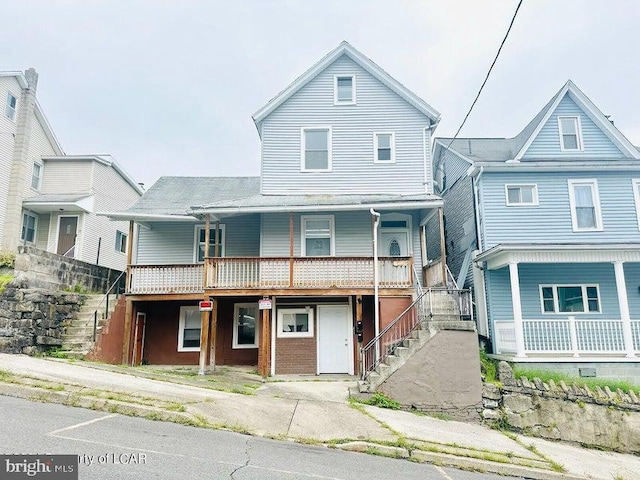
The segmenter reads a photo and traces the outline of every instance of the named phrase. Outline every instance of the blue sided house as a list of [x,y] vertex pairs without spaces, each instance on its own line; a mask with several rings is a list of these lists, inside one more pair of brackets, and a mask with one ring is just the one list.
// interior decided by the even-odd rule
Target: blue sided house
[[512,138],[438,138],[434,142],[434,169],[437,189],[444,199],[447,263],[459,285],[474,285],[479,333],[487,337],[494,353],[517,363],[528,363],[531,368],[551,368],[575,375],[640,379],[640,152],[573,82],[568,81],[520,133]]

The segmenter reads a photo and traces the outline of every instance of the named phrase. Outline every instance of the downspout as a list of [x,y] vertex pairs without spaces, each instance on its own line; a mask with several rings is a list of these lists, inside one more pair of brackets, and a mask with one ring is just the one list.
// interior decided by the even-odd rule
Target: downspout
[[[378,238],[378,230],[380,219],[380,213],[375,211],[373,208],[370,208],[370,214],[374,217],[373,230],[373,244],[374,266],[374,331],[376,339],[378,337],[380,329],[379,306],[379,283]],[[376,361],[379,357],[379,339],[376,343]]]

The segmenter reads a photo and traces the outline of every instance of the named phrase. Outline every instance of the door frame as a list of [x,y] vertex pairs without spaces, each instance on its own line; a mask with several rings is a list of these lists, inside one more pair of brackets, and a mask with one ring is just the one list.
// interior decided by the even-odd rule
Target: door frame
[[[132,360],[131,366],[140,365],[144,354],[144,350],[146,329],[146,312],[136,312],[134,323],[134,336]],[[136,354],[137,350],[139,323],[140,318],[142,318],[142,328],[140,350],[140,358],[138,359]]]
[[[381,245],[382,234],[383,232],[390,233],[395,233],[406,232],[407,236],[407,256],[413,256],[413,217],[411,214],[401,213],[387,213],[381,215],[380,223],[380,227],[378,231],[378,241]],[[383,227],[381,223],[385,221],[406,221],[406,227]]]
[[57,225],[55,237],[55,241],[54,252],[57,254],[58,249],[61,221],[62,218],[71,218],[75,217],[77,219],[76,224],[76,230],[75,247],[73,259],[79,259],[80,248],[79,247],[79,243],[80,219],[80,214],[70,214],[66,215],[60,214],[57,218]]
[[316,364],[317,362],[316,374],[320,376],[320,332],[322,320],[322,316],[321,314],[323,307],[341,307],[345,309],[347,313],[347,317],[348,331],[347,335],[348,345],[348,370],[347,374],[351,375],[355,374],[354,358],[353,329],[353,311],[350,297],[349,303],[329,304],[322,304],[316,305],[316,309],[317,313],[316,318]]

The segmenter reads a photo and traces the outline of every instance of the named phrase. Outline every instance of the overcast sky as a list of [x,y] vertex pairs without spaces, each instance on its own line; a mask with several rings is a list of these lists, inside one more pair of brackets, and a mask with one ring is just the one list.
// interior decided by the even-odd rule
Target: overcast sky
[[[282,89],[345,39],[443,114],[435,136],[453,135],[471,104],[502,39],[517,4],[516,0],[329,1],[311,0],[287,1],[91,0],[2,0],[0,10],[2,16],[0,70],[22,70],[33,65],[40,75],[37,97],[67,154],[110,153],[137,180],[149,186],[163,175],[259,175],[259,138],[250,116]],[[640,76],[639,45],[640,3],[636,0],[524,0],[511,34],[490,79],[460,136],[514,136],[570,78],[575,82],[633,143],[640,144]]]

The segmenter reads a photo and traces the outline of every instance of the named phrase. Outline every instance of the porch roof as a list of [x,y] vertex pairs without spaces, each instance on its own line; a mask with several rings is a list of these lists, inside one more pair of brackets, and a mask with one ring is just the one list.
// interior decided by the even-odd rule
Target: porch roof
[[400,195],[394,194],[375,194],[363,195],[359,194],[323,195],[255,195],[248,197],[229,200],[222,200],[191,208],[191,213],[195,215],[209,214],[222,216],[243,213],[254,213],[310,211],[319,210],[325,211],[338,210],[367,210],[371,208],[382,209],[423,209],[441,206],[444,201],[437,195],[423,193],[423,194]]
[[37,213],[41,213],[58,212],[62,210],[69,210],[90,212],[93,211],[94,199],[94,194],[91,192],[80,192],[82,193],[62,194],[43,194],[28,198],[23,201],[24,208]]
[[522,263],[609,263],[618,261],[627,262],[640,262],[640,243],[630,243],[609,243],[587,244],[583,243],[513,244],[499,244],[483,252],[476,257],[474,263],[485,262],[487,269],[492,270],[502,268],[513,262]]

